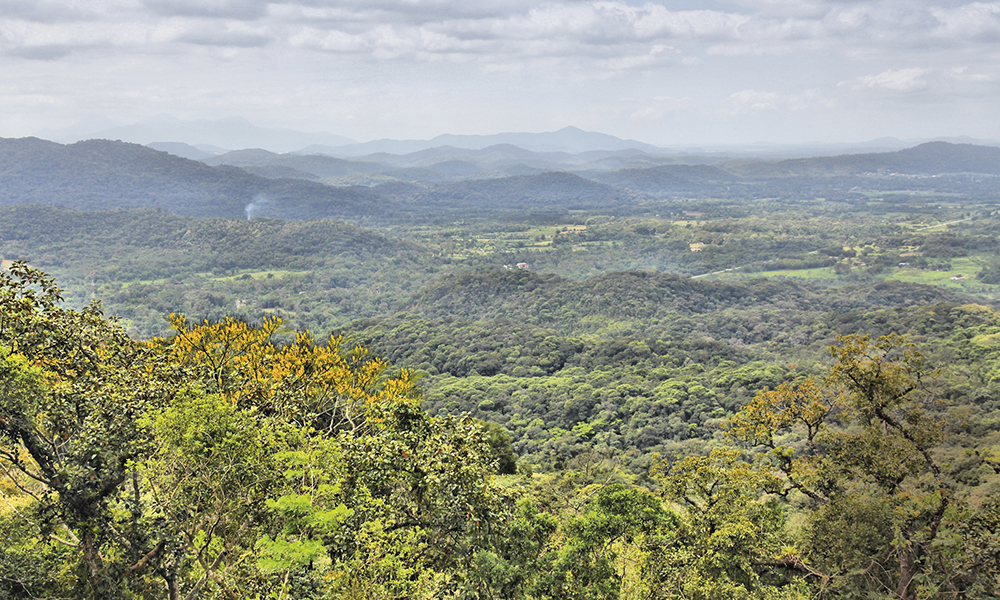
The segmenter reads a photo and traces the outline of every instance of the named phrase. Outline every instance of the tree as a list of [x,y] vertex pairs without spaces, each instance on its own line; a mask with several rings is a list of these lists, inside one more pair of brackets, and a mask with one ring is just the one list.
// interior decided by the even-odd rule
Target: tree
[[477,597],[484,600],[515,600],[536,594],[540,579],[544,579],[550,571],[554,557],[552,552],[553,538],[558,529],[558,520],[554,515],[538,510],[533,500],[529,497],[518,500],[514,517],[504,525],[502,542],[480,550],[475,556],[470,571],[470,587],[474,589]]
[[934,401],[922,384],[928,374],[922,355],[898,335],[881,336],[841,335],[830,351],[836,362],[823,382],[810,379],[761,392],[729,422],[729,436],[759,450],[759,457],[783,482],[783,493],[802,492],[807,498],[808,513],[801,548],[815,575],[822,575],[822,588],[835,595],[855,592],[890,595],[901,600],[914,600],[939,592],[959,593],[968,583],[954,566],[959,560],[948,549],[954,534],[948,528],[956,508],[956,495],[935,461],[934,449],[942,434],[942,421],[934,414]]
[[96,302],[79,312],[62,308],[60,292],[52,279],[20,262],[0,275],[0,406],[0,470],[35,504],[33,524],[41,534],[75,549],[81,561],[88,593],[109,598],[121,593],[121,581],[148,570],[161,557],[165,541],[149,537],[137,527],[142,510],[123,495],[127,485],[137,485],[133,463],[147,452],[152,438],[141,418],[167,403],[172,395],[168,368],[151,349],[130,339],[120,327],[104,318]]
[[265,317],[259,326],[229,317],[213,322],[191,324],[184,316],[172,314],[170,320],[175,336],[155,340],[172,362],[191,370],[187,377],[202,382],[208,392],[215,393],[241,409],[256,409],[302,427],[308,427],[331,434],[344,430],[360,433],[359,429],[365,426],[365,410],[383,394],[414,394],[409,373],[404,370],[392,377],[386,377],[387,363],[359,346],[348,352],[341,352],[342,337],[332,336],[322,345],[307,332],[295,333],[293,341],[277,342],[276,338],[283,326],[280,318]]
[[193,389],[180,392],[170,405],[152,416],[153,451],[137,466],[142,482],[145,518],[142,524],[147,531],[160,530],[166,547],[165,558],[158,563],[158,572],[166,584],[168,599],[193,598],[213,592],[230,599],[242,597],[262,580],[251,557],[258,537],[271,522],[264,503],[282,488],[282,464],[277,457],[303,444],[301,432],[276,418],[264,416],[253,410],[241,410],[217,395]]
[[554,556],[550,567],[541,574],[536,589],[540,598],[603,599],[619,598],[631,570],[634,579],[639,579],[641,549],[648,539],[676,526],[676,516],[664,508],[661,500],[648,491],[632,488],[623,484],[612,484],[600,488],[584,514],[569,521],[564,527],[565,543]]
[[644,568],[655,598],[712,600],[798,598],[802,591],[794,568],[796,561],[788,552],[783,511],[773,495],[778,482],[773,474],[742,461],[738,450],[717,448],[707,456],[689,456],[673,462],[664,461],[655,465],[652,474],[660,485],[665,498],[679,506],[678,528],[669,534],[649,541],[650,557]]
[[[36,595],[73,588],[75,596],[101,597],[234,598],[243,596],[428,597],[466,587],[467,573],[477,554],[499,547],[514,499],[494,482],[494,452],[485,426],[468,418],[432,418],[420,408],[419,395],[408,372],[389,373],[386,364],[361,349],[343,354],[337,337],[321,346],[305,332],[284,343],[274,341],[281,322],[269,319],[257,326],[232,319],[194,325],[173,316],[176,336],[147,343],[134,342],[94,304],[79,312],[59,307],[60,293],[51,278],[16,262],[9,275],[0,272],[0,467],[9,511],[0,514],[0,561],[0,590]],[[30,561],[44,561],[36,568],[13,572]],[[30,531],[36,544],[24,543],[24,531]]]

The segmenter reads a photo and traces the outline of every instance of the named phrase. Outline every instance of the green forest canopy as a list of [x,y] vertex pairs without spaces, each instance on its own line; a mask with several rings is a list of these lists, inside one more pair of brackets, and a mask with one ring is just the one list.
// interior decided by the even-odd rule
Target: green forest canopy
[[[763,389],[721,425],[724,437],[693,452],[655,459],[647,476],[637,477],[592,452],[551,473],[496,474],[505,439],[502,432],[467,416],[428,416],[411,377],[361,348],[346,349],[341,337],[278,339],[279,319],[253,324],[231,319],[197,324],[173,315],[173,335],[141,342],[130,338],[94,304],[80,311],[64,308],[54,280],[17,262],[0,279],[0,448],[5,506],[0,513],[0,589],[10,596],[127,598],[256,597],[295,598],[843,598],[995,597],[1000,581],[996,431],[977,414],[956,415],[921,353],[899,336],[846,335],[831,348],[832,362],[820,375]],[[966,317],[965,327],[983,327],[981,319]]]

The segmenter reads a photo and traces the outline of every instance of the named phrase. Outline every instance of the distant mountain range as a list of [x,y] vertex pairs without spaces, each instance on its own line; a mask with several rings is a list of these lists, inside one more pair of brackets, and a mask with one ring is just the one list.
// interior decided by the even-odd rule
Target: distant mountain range
[[499,145],[509,145],[533,152],[562,152],[574,154],[597,150],[612,151],[635,149],[650,152],[664,152],[664,150],[650,144],[599,133],[589,132],[573,127],[567,127],[554,132],[538,133],[505,133],[490,135],[441,135],[429,140],[397,140],[385,139],[334,147],[324,146],[313,146],[302,149],[301,153],[314,153],[348,157],[382,153],[393,154],[408,154],[441,147],[448,147],[470,150],[480,150]]
[[379,140],[361,143],[347,137],[326,133],[309,133],[291,130],[261,128],[241,118],[185,121],[163,114],[131,124],[122,124],[102,118],[92,118],[60,130],[44,130],[37,133],[37,137],[61,143],[72,143],[89,139],[108,139],[156,146],[166,151],[181,151],[186,158],[201,158],[182,146],[166,144],[185,144],[209,155],[217,154],[229,150],[258,148],[280,153],[297,151],[303,154],[322,154],[334,156],[353,157],[380,153],[406,154],[443,146],[474,150],[478,150],[501,144],[509,144],[535,152],[559,152],[578,153],[596,150],[612,151],[630,149],[657,152],[663,151],[650,144],[570,127],[548,133],[504,133],[492,135],[441,135],[429,140]]
[[[464,149],[447,146],[427,149],[403,155],[379,153],[347,159],[318,154],[278,154],[259,149],[235,151],[199,159],[210,165],[232,165],[269,177],[288,177],[323,180],[334,185],[375,185],[391,181],[453,181],[537,174],[548,171],[610,171],[628,167],[639,168],[689,161],[697,161],[699,157],[672,157],[646,153],[640,150],[594,151],[576,154],[561,152],[534,152],[507,143],[480,149]],[[197,149],[190,148],[183,150],[192,158],[197,158]],[[149,146],[171,152],[162,144]]]
[[462,135],[446,134],[424,140],[415,139],[407,140],[385,139],[363,142],[334,134],[259,127],[242,118],[183,120],[164,113],[132,124],[119,123],[102,117],[90,117],[64,129],[39,131],[35,137],[63,143],[72,143],[89,139],[109,139],[148,145],[186,158],[199,159],[222,154],[232,150],[262,149],[277,153],[317,154],[346,158],[366,157],[376,155],[408,155],[432,149],[482,150],[499,146],[512,146],[535,153],[560,153],[576,155],[597,151],[602,152],[640,151],[647,154],[677,157],[699,157],[693,162],[706,163],[734,157],[749,159],[799,158],[857,153],[888,152],[908,148],[927,141],[944,141],[949,143],[1000,146],[1000,142],[967,138],[941,138],[934,140],[905,140],[882,138],[861,143],[811,143],[785,144],[765,143],[695,147],[658,147],[652,144],[568,126],[557,131],[536,133],[512,132],[489,135]]
[[967,144],[956,144],[940,141],[934,141],[894,152],[845,155],[830,157],[817,157],[768,162],[747,162],[742,166],[734,164],[729,167],[733,172],[771,177],[815,175],[825,176],[838,175],[854,175],[871,173],[921,175],[972,173],[1000,175],[1000,148]]
[[64,145],[35,138],[0,139],[0,204],[45,203],[83,210],[109,210],[139,208],[158,208],[179,215],[201,217],[247,218],[252,215],[301,219],[323,216],[354,219],[382,213],[384,199],[365,188],[338,188],[311,182],[288,179],[268,179],[231,166],[215,167],[135,144],[115,141],[93,140]]
[[[280,154],[262,150],[245,150],[194,160],[141,145],[117,141],[93,140],[64,145],[36,138],[0,139],[0,204],[44,203],[84,210],[157,208],[182,216],[240,218],[270,217],[286,219],[337,218],[363,223],[392,223],[472,217],[494,219],[513,212],[588,210],[614,213],[620,208],[631,210],[658,198],[774,198],[867,201],[873,194],[926,192],[954,194],[991,201],[1000,199],[1000,148],[934,141],[900,151],[771,161],[737,159],[717,160],[712,164],[682,164],[683,157],[667,157],[634,149],[585,153],[533,152],[507,144],[476,150],[442,147],[404,155],[376,154],[351,160],[321,155]],[[169,146],[176,151],[190,151],[184,147]]]
[[312,145],[340,146],[357,143],[353,139],[329,133],[307,133],[292,130],[261,128],[242,118],[231,118],[215,120],[205,119],[187,121],[163,114],[132,124],[118,124],[101,119],[84,121],[68,128],[59,130],[45,130],[38,132],[37,137],[63,143],[72,143],[89,139],[117,140],[140,144],[171,142],[190,145],[210,154],[233,149],[256,148],[266,148],[276,152],[288,152]]

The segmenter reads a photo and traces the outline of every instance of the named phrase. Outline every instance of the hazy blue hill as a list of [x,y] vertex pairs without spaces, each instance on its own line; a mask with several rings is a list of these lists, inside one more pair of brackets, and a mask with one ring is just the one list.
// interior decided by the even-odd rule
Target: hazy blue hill
[[93,138],[114,139],[143,144],[166,141],[197,145],[208,144],[228,149],[249,148],[266,148],[278,152],[292,151],[314,144],[333,146],[357,143],[352,139],[330,133],[309,133],[285,129],[273,129],[256,126],[244,119],[236,117],[213,119],[182,120],[167,114],[160,114],[129,125],[106,123],[110,127],[76,126],[64,130],[44,131],[45,138],[67,143]]
[[185,143],[177,142],[154,142],[145,145],[150,148],[192,160],[200,160],[214,156],[215,154]]
[[292,179],[271,180],[265,192],[256,195],[246,209],[247,216],[302,220],[319,218],[356,219],[391,219],[395,207],[394,203],[370,188],[364,187],[334,187],[319,183]]
[[0,203],[42,202],[87,210],[104,210],[122,208],[161,207],[168,211],[195,216],[221,216],[238,218],[251,197],[264,191],[266,180],[239,170],[214,169],[201,163],[139,145],[105,140],[92,140],[65,145],[29,139],[25,140],[0,140]]
[[650,151],[658,151],[658,147],[634,140],[622,139],[611,135],[585,131],[575,127],[566,127],[555,132],[535,133],[505,133],[490,135],[441,135],[430,141],[461,147],[482,148],[498,144],[508,144],[531,150],[543,152],[564,152],[577,153],[592,150],[607,150],[640,149]]
[[928,174],[951,173],[976,173],[1000,175],[1000,148],[965,144],[955,144],[939,141],[926,143],[915,147],[893,153],[895,160],[890,162],[890,166],[903,173]]
[[487,168],[500,168],[514,164],[522,163],[531,164],[551,170],[568,165],[575,165],[582,162],[569,153],[541,153],[528,150],[509,144],[499,144],[480,149],[458,148],[446,145],[398,154],[391,154],[382,152],[360,157],[356,160],[368,162],[381,163],[395,167],[428,167],[445,162],[461,161]]
[[37,203],[54,204],[82,210],[105,210],[151,207],[182,215],[201,217],[247,218],[247,207],[255,205],[256,215],[301,219],[322,217],[355,218],[386,214],[385,201],[369,189],[335,188],[311,182],[291,179],[270,180],[231,166],[215,167],[135,144],[104,140],[90,140],[66,146],[33,138],[20,139],[0,139],[0,204]]
[[404,158],[425,160],[429,157],[446,158],[453,160],[466,160],[477,164],[494,168],[506,167],[513,164],[524,163],[547,167],[551,170],[553,166],[573,165],[579,162],[574,155],[564,152],[539,152],[526,149],[510,144],[497,144],[479,149],[454,149],[448,152],[441,152],[437,149],[411,154]]
[[[580,170],[587,178],[566,171],[567,166],[538,173],[538,162],[547,159],[597,161],[617,156],[623,160],[647,160],[641,151],[598,152],[582,158],[566,154],[539,154],[511,146],[491,146],[480,150],[438,149],[415,156],[349,161],[326,156],[277,154],[264,150],[243,150],[198,162],[135,144],[104,140],[90,140],[66,146],[33,138],[0,140],[0,204],[47,203],[85,210],[157,208],[180,215],[229,218],[268,217],[287,219],[335,218],[382,224],[507,217],[519,212],[550,220],[567,210],[624,211],[630,214],[653,196],[803,199],[819,198],[852,200],[857,189],[955,194],[995,202],[997,192],[993,177],[1000,174],[1000,148],[936,142],[897,152],[765,162],[734,162],[718,164],[670,164],[611,172]],[[984,173],[984,177],[966,177],[963,173]]]
[[429,140],[402,140],[384,139],[361,143],[334,147],[327,150],[339,156],[362,156],[377,153],[404,154],[445,146],[475,150],[505,144],[536,152],[566,152],[574,154],[594,150],[611,150],[638,149],[654,152],[660,151],[658,147],[634,140],[621,139],[611,135],[584,131],[574,127],[566,127],[554,132],[530,133],[504,133],[489,135],[462,135],[444,134]]
[[321,178],[313,173],[300,170],[289,167],[273,165],[265,165],[263,166],[244,166],[240,168],[252,174],[271,179],[300,179],[312,181],[319,181]]
[[516,176],[537,175],[548,171],[541,169],[522,164],[516,164],[496,171],[503,176]]
[[685,161],[676,157],[651,154],[636,149],[618,150],[594,150],[575,154],[557,151],[545,152],[529,150],[510,144],[496,144],[479,149],[459,148],[451,146],[441,146],[403,154],[378,153],[357,158],[361,160],[389,164],[399,167],[427,167],[447,161],[462,161],[477,165],[484,169],[500,170],[521,164],[547,171],[572,169],[608,171],[623,168],[640,168]]
[[566,172],[549,172],[543,174],[486,179],[477,179],[437,185],[409,200],[431,206],[461,207],[471,210],[527,210],[539,208],[596,209],[617,205],[635,204],[642,197],[634,192],[596,182]]
[[381,194],[389,196],[408,197],[424,192],[427,188],[427,186],[417,183],[406,181],[391,180],[374,186],[373,190]]
[[[376,183],[387,180],[395,180],[409,182],[447,182],[464,180],[482,173],[484,169],[480,166],[472,162],[461,160],[446,160],[423,167],[403,167],[389,169],[372,174],[369,180]],[[346,178],[352,180],[357,178]]]
[[444,175],[454,177],[466,177],[481,172],[483,169],[478,165],[472,162],[463,160],[449,160],[433,164],[428,168]]
[[713,166],[705,165],[663,165],[644,169],[625,169],[614,172],[590,174],[591,178],[600,182],[646,193],[657,194],[704,192],[719,186],[734,183],[739,179],[734,174]]
[[722,164],[722,168],[741,175],[761,178],[807,176],[845,176],[877,173],[882,174],[897,173],[919,175],[970,173],[1000,175],[1000,148],[937,141],[921,144],[915,147],[893,152],[843,155],[839,156],[795,159],[773,162],[751,161],[735,161]]
[[202,161],[210,165],[231,165],[241,167],[283,167],[313,174],[320,178],[338,177],[360,173],[372,173],[389,167],[377,163],[354,161],[350,161],[317,154],[308,155],[288,154],[279,154],[260,149],[247,149],[230,152],[219,156],[207,158]]

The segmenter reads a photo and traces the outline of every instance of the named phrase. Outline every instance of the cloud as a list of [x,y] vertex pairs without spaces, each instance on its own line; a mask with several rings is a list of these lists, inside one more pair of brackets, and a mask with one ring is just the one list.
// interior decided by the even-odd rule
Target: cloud
[[948,70],[946,76],[952,79],[960,82],[979,83],[990,83],[997,80],[997,76],[979,72],[969,72],[968,67],[955,67]]
[[[906,93],[920,91],[928,88],[928,82],[925,77],[931,70],[923,68],[909,68],[896,70],[887,70],[877,74],[864,76],[848,83],[855,89],[868,89],[899,93]],[[849,82],[841,82],[842,85]]]
[[691,97],[657,96],[652,99],[652,102],[647,103],[632,111],[629,115],[631,119],[638,121],[657,121],[663,119],[668,113],[677,111],[690,109],[694,104]]
[[834,106],[834,102],[818,90],[811,89],[796,93],[787,93],[772,91],[759,91],[751,89],[746,89],[731,94],[727,100],[727,106],[722,112],[731,115],[739,115],[771,110],[798,111],[827,108]]
[[51,44],[47,45],[27,46],[18,47],[8,50],[5,54],[31,60],[51,61],[62,58],[70,54],[75,49],[71,46],[58,44]]
[[220,31],[204,30],[202,31],[191,31],[178,37],[177,41],[199,45],[244,48],[263,47],[269,44],[274,40],[268,35],[259,33],[242,31]]
[[143,0],[143,4],[155,14],[162,16],[173,16],[234,19],[241,20],[256,20],[265,16],[268,11],[268,0]]
[[99,19],[102,13],[100,4],[83,1],[33,0],[0,0],[0,19],[5,20],[15,19],[33,22],[44,23],[76,22],[77,21]]
[[732,111],[736,113],[754,112],[774,108],[778,105],[781,97],[777,92],[762,92],[748,89],[734,93],[729,96],[729,101],[732,107]]
[[987,3],[976,2],[949,8],[931,8],[931,13],[938,22],[933,32],[937,37],[950,40],[965,39],[992,43],[1000,41],[1000,3]]
[[[231,0],[0,0],[0,28],[14,19],[52,25],[51,37],[80,37],[79,29],[92,29],[86,37],[104,35],[107,44],[122,48],[128,46],[106,32],[125,27],[150,33],[147,37],[135,36],[137,51],[157,50],[153,45],[176,41],[240,49],[272,44],[326,53],[364,55],[375,60],[439,61],[483,61],[495,69],[513,69],[515,65],[558,58],[610,73],[671,67],[697,57],[789,55],[804,52],[830,52],[858,57],[898,55],[901,48],[966,47],[1000,37],[1000,2],[962,4],[920,1],[738,0],[726,9],[674,10],[664,1],[631,2],[623,0],[560,0],[545,2],[486,0],[479,2],[447,0]],[[219,21],[254,24],[252,33],[216,33]],[[175,34],[161,37],[166,20]],[[24,39],[23,46],[44,45],[38,40]]]
[[[113,114],[91,104],[80,110],[127,118],[144,116],[143,111],[174,111],[173,106],[209,105],[219,114],[230,114],[234,88],[253,90],[266,115],[281,114],[306,122],[308,110],[279,111],[275,106],[314,106],[322,119],[336,113],[396,124],[442,105],[441,98],[452,96],[454,107],[492,105],[494,113],[531,113],[535,123],[571,124],[573,107],[594,123],[612,113],[621,122],[648,124],[671,117],[671,103],[650,98],[665,94],[686,99],[685,112],[716,117],[827,109],[836,101],[839,112],[865,107],[872,115],[891,100],[897,107],[964,97],[988,104],[1000,79],[1000,1],[934,0],[730,0],[701,3],[663,0],[191,0],[0,0],[0,53],[9,59],[0,68],[6,86],[28,81],[33,92],[58,98],[66,104],[100,101],[130,114]],[[361,86],[368,91],[357,97],[344,97],[342,90]],[[468,117],[468,127],[477,127],[482,117]],[[534,102],[556,107],[533,112]],[[28,70],[18,58],[37,60]],[[339,101],[337,111],[328,110],[331,97]],[[398,108],[415,97],[412,108]]]
[[391,12],[396,6],[383,2],[353,13],[342,7],[319,7],[284,4],[273,9],[272,16],[288,24],[297,23],[288,39],[290,45],[322,52],[363,55],[382,60],[434,61],[443,59],[455,61],[480,61],[487,72],[515,72],[533,63],[548,69],[556,61],[573,68],[563,72],[577,78],[588,75],[599,79],[630,71],[646,71],[694,63],[697,58],[679,48],[684,43],[733,38],[750,17],[709,10],[671,11],[654,2],[636,6],[619,1],[555,2],[502,12],[497,9],[485,10],[483,17],[470,17],[461,10],[437,20],[426,18],[421,19],[409,12]]

